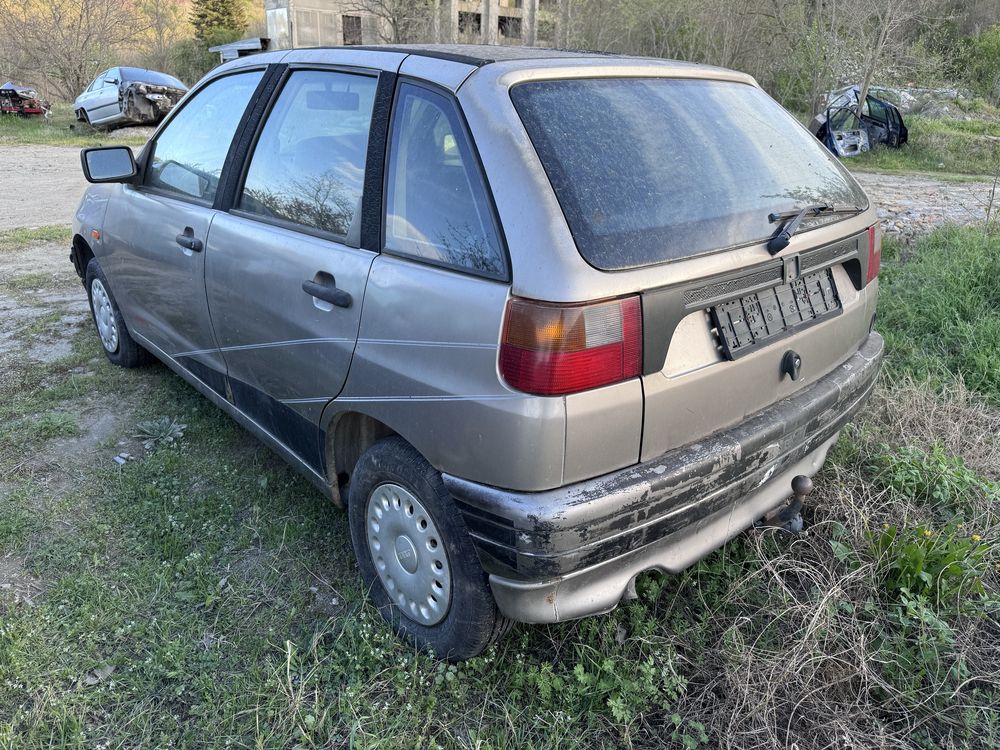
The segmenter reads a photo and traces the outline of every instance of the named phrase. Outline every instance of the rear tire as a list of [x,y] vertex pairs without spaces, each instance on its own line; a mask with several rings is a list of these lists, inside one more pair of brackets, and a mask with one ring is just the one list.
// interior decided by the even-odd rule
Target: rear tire
[[96,259],[91,259],[86,267],[85,284],[93,318],[101,344],[109,361],[121,367],[132,368],[140,366],[149,361],[150,354],[136,342],[129,333],[119,308],[111,292],[109,283]]
[[392,625],[398,636],[449,660],[458,661],[478,655],[507,631],[511,622],[499,612],[469,533],[439,474],[407,441],[395,436],[378,441],[361,456],[350,480],[348,512],[353,545],[364,584],[383,617]]

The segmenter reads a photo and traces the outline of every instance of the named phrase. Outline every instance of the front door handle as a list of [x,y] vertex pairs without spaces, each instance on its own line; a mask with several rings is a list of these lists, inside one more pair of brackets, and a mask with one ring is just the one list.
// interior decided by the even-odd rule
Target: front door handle
[[184,231],[176,236],[175,240],[177,244],[186,249],[196,252],[201,252],[203,248],[203,244],[201,240],[194,237],[194,233],[192,227],[185,227]]
[[352,296],[347,292],[338,288],[335,284],[332,280],[326,283],[321,283],[311,280],[307,280],[302,283],[302,290],[313,297],[342,308],[349,308],[352,303]]

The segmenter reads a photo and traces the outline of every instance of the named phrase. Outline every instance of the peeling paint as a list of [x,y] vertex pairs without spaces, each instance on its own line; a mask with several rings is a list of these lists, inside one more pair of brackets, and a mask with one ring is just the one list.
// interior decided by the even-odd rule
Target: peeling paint
[[837,433],[867,400],[881,363],[882,338],[874,333],[848,363],[803,389],[728,430],[669,452],[656,460],[561,489],[537,493],[512,493],[445,476],[445,481],[473,529],[479,510],[506,520],[517,530],[515,548],[506,548],[486,533],[472,532],[486,564],[489,572],[525,580],[538,580],[562,575],[623,555],[684,528],[694,526],[749,495],[810,454]]

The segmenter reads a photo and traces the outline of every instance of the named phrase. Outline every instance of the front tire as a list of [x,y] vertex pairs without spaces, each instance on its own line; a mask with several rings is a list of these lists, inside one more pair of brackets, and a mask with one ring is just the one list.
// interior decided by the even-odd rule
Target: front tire
[[510,622],[499,612],[473,544],[459,512],[446,489],[439,473],[407,442],[396,436],[378,441],[361,456],[351,478],[348,511],[352,540],[363,581],[383,617],[392,625],[398,635],[435,654],[456,661],[477,656],[508,629]]
[[92,314],[99,339],[109,361],[121,367],[132,368],[144,365],[150,356],[129,334],[120,310],[112,294],[106,277],[96,259],[91,259],[87,266],[85,282]]

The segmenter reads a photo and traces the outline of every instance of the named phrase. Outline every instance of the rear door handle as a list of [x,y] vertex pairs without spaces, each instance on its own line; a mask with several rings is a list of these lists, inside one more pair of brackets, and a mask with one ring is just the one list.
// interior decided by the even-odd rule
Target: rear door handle
[[302,290],[313,297],[342,308],[349,308],[352,303],[352,296],[347,292],[338,288],[333,281],[326,283],[321,283],[311,280],[307,280],[302,283]]
[[201,252],[203,248],[203,244],[201,240],[194,237],[194,233],[192,227],[185,227],[184,231],[176,236],[175,240],[177,244],[186,249],[196,252]]

